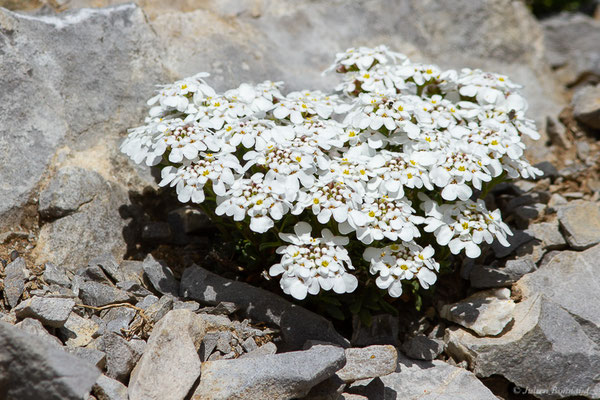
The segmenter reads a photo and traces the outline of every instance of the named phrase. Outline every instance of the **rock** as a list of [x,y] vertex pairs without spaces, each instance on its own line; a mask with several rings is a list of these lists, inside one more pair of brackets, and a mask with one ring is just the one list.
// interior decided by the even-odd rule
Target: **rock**
[[38,338],[39,340],[51,345],[55,345],[62,348],[62,342],[56,337],[50,334],[43,326],[41,322],[35,319],[27,318],[15,325],[16,328],[18,328],[27,333]]
[[[73,185],[88,193],[93,191],[93,198],[69,214],[42,226],[39,235],[37,245],[33,253],[38,263],[49,261],[74,272],[81,264],[87,265],[89,254],[112,253],[120,258],[125,254],[126,244],[122,233],[128,222],[122,218],[119,209],[128,204],[129,200],[126,191],[118,185],[107,181],[96,172],[78,167],[78,179]],[[62,197],[75,196],[64,187],[64,191],[57,192],[56,196]],[[68,167],[64,167],[58,172],[60,173]]]
[[2,349],[2,357],[0,361],[0,387],[2,387],[2,395],[9,399],[81,400],[89,391],[101,372],[97,368],[67,353],[55,345],[49,344],[10,325],[0,322],[0,349]]
[[149,290],[142,286],[138,283],[133,281],[120,281],[122,282],[117,282],[116,287],[125,291],[133,295],[138,298],[144,298],[153,294]]
[[395,371],[398,359],[398,352],[393,346],[387,345],[375,345],[363,348],[351,348],[345,349],[346,363],[343,368],[337,371],[336,375],[345,382],[352,382],[358,380],[372,378],[386,375]]
[[157,291],[162,294],[169,294],[177,297],[179,293],[179,282],[174,278],[172,270],[163,262],[156,261],[151,254],[148,254],[144,261],[143,265],[144,273],[146,277]]
[[201,362],[208,360],[211,354],[212,354],[216,347],[220,337],[220,332],[207,332],[204,337],[200,347],[199,354]]
[[61,286],[66,287],[70,286],[70,281],[64,269],[59,268],[52,263],[47,263],[43,265],[45,266],[43,276],[44,281],[50,284],[55,284]]
[[[546,122],[546,127],[547,133],[553,145],[560,147],[558,148],[570,149],[572,145],[571,141],[568,136],[567,129],[561,122],[557,120],[552,116],[548,116]],[[550,163],[546,161],[538,164],[544,164],[551,167],[550,170],[551,174],[547,174],[545,169],[540,168],[544,173],[545,177],[558,177],[558,172],[554,166]],[[536,167],[539,168],[537,164]]]
[[312,387],[308,394],[301,400],[339,400],[342,393],[347,386],[345,382],[336,375],[331,377]]
[[131,374],[128,390],[129,398],[133,400],[170,400],[181,400],[185,398],[200,374],[200,359],[198,355],[198,351],[206,330],[205,322],[194,313],[186,310],[172,310],[153,328],[148,344],[142,357]]
[[120,265],[118,269],[121,275],[120,281],[133,281],[143,285],[144,282],[144,276],[143,263],[142,261],[128,260],[123,260]]
[[345,361],[344,348],[326,345],[317,345],[305,351],[298,351],[258,357],[250,357],[228,360],[208,361],[202,364],[202,369],[200,383],[193,396],[192,400],[240,399],[287,399],[305,396],[312,387],[330,377],[338,370],[344,366]]
[[497,258],[502,258],[507,256],[514,252],[517,248],[524,244],[533,239],[532,235],[525,231],[519,230],[513,230],[513,235],[506,237],[510,245],[508,248],[502,245],[497,241],[494,241],[491,246]]
[[[600,129],[600,85],[594,86],[586,86],[578,90],[574,95],[572,100],[573,116],[580,122],[593,129]],[[600,52],[598,52],[598,62],[600,68]],[[600,38],[600,23],[598,29],[598,38]],[[588,157],[579,157],[584,160]],[[589,146],[587,151],[589,154]]]
[[[2,48],[0,55],[0,78],[2,113],[0,119],[0,196],[3,200],[0,206],[0,226],[4,227],[18,222],[23,212],[22,207],[28,200],[58,147],[72,139],[81,145],[95,140],[107,142],[105,132],[117,133],[138,123],[146,100],[154,90],[154,84],[165,80],[155,35],[141,10],[132,3],[98,10],[88,9],[50,16],[23,15],[4,10],[0,11],[0,25]],[[24,162],[15,161],[20,154],[35,154]],[[91,238],[98,236],[77,236]]]
[[558,218],[566,239],[569,245],[576,250],[583,250],[592,246],[600,242],[600,206],[596,203],[580,200],[570,202],[566,205],[558,209]]
[[127,330],[137,313],[137,311],[131,308],[125,307],[120,307],[118,308],[113,308],[106,311],[102,318],[106,323],[106,332],[115,332],[113,333],[121,334],[123,330]]
[[277,350],[277,346],[272,342],[268,342],[249,352],[240,356],[240,358],[248,358],[259,357],[267,355],[272,355],[276,354]]
[[371,324],[370,326],[365,326],[357,316],[353,316],[353,332],[351,342],[353,346],[358,347],[368,346],[376,344],[384,345],[385,344],[394,345],[394,346],[398,344],[399,327],[399,319],[396,317],[389,314],[380,314],[372,317]]
[[98,189],[103,185],[103,179],[99,174],[82,168],[67,166],[62,168],[56,173],[48,186],[40,193],[39,202],[39,212],[43,218],[52,219],[63,217],[76,211],[84,204],[91,202],[95,196]]
[[539,241],[545,250],[554,250],[566,247],[566,242],[559,229],[559,224],[557,219],[551,220],[553,221],[530,224],[526,231],[529,234]]
[[128,341],[114,333],[107,333],[99,339],[98,349],[106,353],[106,375],[122,382],[127,382],[130,373],[142,355],[143,349],[134,340]]
[[472,287],[477,288],[487,288],[508,287],[518,280],[524,275],[535,270],[537,265],[529,258],[521,258],[523,259],[507,260],[504,267],[500,268],[497,268],[489,266],[474,266],[469,275],[469,277]]
[[232,351],[232,350],[231,346],[232,336],[231,332],[227,331],[222,331],[224,332],[219,332],[219,334],[216,345],[216,349],[221,352],[225,354],[226,354]]
[[444,344],[441,340],[433,338],[433,339],[423,335],[417,335],[410,338],[403,343],[402,350],[409,358],[420,360],[432,360],[438,357],[444,351]]
[[88,281],[81,284],[79,291],[80,291],[79,296],[82,300],[84,304],[96,307],[100,307],[111,304],[135,301],[135,297],[122,290],[112,286],[100,283]]
[[186,309],[190,311],[197,312],[200,308],[200,304],[194,301],[175,301],[173,305],[173,309]]
[[6,266],[5,271],[5,277],[3,281],[3,293],[6,301],[10,308],[14,308],[17,304],[24,290],[24,285],[26,277],[26,266],[25,261],[22,257],[18,257]]
[[391,374],[378,378],[356,382],[346,391],[353,394],[363,395],[370,399],[392,400],[396,399],[413,400],[459,399],[464,400],[497,400],[497,397],[470,372],[450,365],[444,362],[436,360],[430,361],[416,361],[400,356],[397,371]]
[[195,265],[184,270],[181,280],[180,295],[203,303],[214,304],[221,302],[232,302],[241,307],[240,312],[249,318],[274,324],[280,327],[284,343],[290,348],[301,348],[306,341],[312,339],[348,346],[348,341],[335,331],[331,322],[326,319],[292,303],[272,293],[245,283],[223,278]]
[[113,255],[109,253],[106,253],[93,258],[88,264],[88,267],[92,267],[97,266],[101,268],[112,280],[117,282],[124,281],[121,270],[118,263]]
[[96,382],[93,387],[93,392],[98,400],[128,400],[127,387],[120,382],[110,378],[104,375],[101,375]]
[[169,240],[171,236],[171,230],[170,225],[166,222],[162,222],[151,222],[144,225],[142,229],[142,240],[152,243],[153,242],[165,242]]
[[66,350],[71,354],[83,360],[84,360],[90,364],[95,366],[100,369],[104,368],[106,365],[106,354],[103,352],[96,349],[91,348],[79,347],[67,347]]
[[64,325],[72,310],[75,305],[74,299],[64,298],[42,297],[36,296],[20,303],[15,309],[16,314],[18,318],[23,319],[28,317],[37,319],[45,325],[50,327],[59,328]]
[[[156,323],[164,317],[173,307],[174,302],[173,297],[169,295],[165,295],[156,301],[147,306],[143,304],[138,306],[145,310],[145,314],[151,321]],[[146,297],[145,300],[149,298],[150,297]]]
[[600,33],[600,23],[587,15],[575,13],[564,13],[543,20],[542,24],[545,40],[545,51],[551,65],[556,68],[560,67],[563,83],[572,84],[588,75],[600,76],[600,51],[597,44]]
[[80,347],[87,346],[97,334],[100,326],[95,322],[89,319],[82,317],[75,312],[71,312],[63,327],[61,327],[60,331],[64,339],[66,337],[65,344],[70,347]]
[[598,291],[598,260],[600,256],[600,244],[582,252],[564,251],[554,256],[544,267],[526,275],[513,286],[521,295],[522,299],[516,306],[513,313],[514,321],[513,327],[499,338],[479,338],[460,328],[451,328],[446,332],[447,348],[446,352],[459,361],[466,360],[477,376],[484,377],[499,374],[518,386],[533,390],[537,388],[552,389],[536,396],[545,399],[557,399],[557,393],[567,396],[581,393],[590,398],[600,398],[600,384],[597,379],[600,362],[600,350],[597,345],[600,334],[600,307],[589,307],[593,304],[600,304],[600,295]]
[[514,301],[510,299],[510,290],[506,288],[478,292],[472,295],[460,302],[443,306],[440,311],[440,316],[446,319],[459,324],[473,331],[480,336],[494,336],[500,334],[513,318],[512,313],[515,307]]
[[556,167],[551,163],[547,161],[541,161],[543,162],[536,163],[534,166],[539,169],[542,170],[544,178],[549,178],[553,180],[559,177],[559,173]]
[[90,281],[102,283],[112,285],[112,281],[111,280],[101,267],[96,265],[84,267],[77,270],[75,276],[83,278],[84,281]]
[[255,350],[258,349],[258,345],[257,345],[255,340],[251,337],[248,337],[243,343],[242,341],[242,345],[243,349],[247,352],[250,352]]

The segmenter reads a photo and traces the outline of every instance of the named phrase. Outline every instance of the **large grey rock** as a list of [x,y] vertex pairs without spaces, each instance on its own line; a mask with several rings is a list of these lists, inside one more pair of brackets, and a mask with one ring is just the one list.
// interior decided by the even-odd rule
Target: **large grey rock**
[[416,361],[400,356],[396,372],[382,377],[369,380],[357,381],[346,391],[353,394],[366,396],[368,399],[391,400],[401,399],[406,400],[497,400],[497,397],[470,372],[438,360],[430,361]]
[[559,15],[546,19],[542,23],[545,40],[545,48],[548,59],[553,67],[560,68],[564,83],[573,83],[589,74],[600,76],[600,49],[597,44],[600,39],[600,22],[583,14],[564,13]]
[[459,324],[471,330],[481,336],[494,336],[500,334],[506,326],[513,318],[512,314],[515,307],[515,303],[510,297],[510,290],[506,288],[501,288],[478,292],[459,302],[442,306],[440,312],[440,316],[446,319]]
[[308,350],[256,357],[251,357],[229,360],[207,361],[202,364],[202,369],[200,383],[192,398],[193,400],[242,399],[266,399],[281,400],[301,397],[307,394],[312,387],[330,377],[338,370],[344,366],[346,360],[343,348],[327,345],[315,345]]
[[302,347],[307,340],[319,340],[348,346],[348,341],[335,331],[331,322],[326,319],[292,303],[272,293],[245,283],[223,278],[196,265],[185,269],[181,279],[180,296],[215,305],[221,302],[232,302],[241,307],[241,312],[250,318],[274,324],[280,327],[283,340],[288,347],[298,349]]
[[335,374],[344,382],[350,382],[358,380],[372,378],[386,375],[395,371],[398,359],[398,353],[394,346],[387,345],[376,345],[363,348],[350,348],[345,350],[346,363],[342,369]]
[[15,308],[15,312],[18,318],[34,318],[38,320],[43,324],[50,327],[59,328],[63,326],[67,320],[75,304],[75,300],[68,298],[43,297],[35,296],[22,302]]
[[466,360],[477,375],[483,377],[499,374],[519,386],[533,390],[537,388],[545,392],[535,396],[546,399],[553,399],[581,393],[590,398],[600,398],[600,385],[597,374],[600,369],[600,350],[598,343],[600,335],[600,295],[597,289],[600,285],[599,274],[600,244],[582,252],[564,251],[554,256],[545,266],[525,276],[515,284],[514,289],[520,292],[523,299],[517,304],[513,313],[514,323],[511,329],[498,338],[479,338],[462,329],[452,328],[446,332],[447,352],[458,360]]
[[[600,85],[594,86],[586,86],[577,91],[574,95],[572,100],[573,112],[573,116],[578,120],[589,127],[595,129],[600,129]],[[598,38],[600,40],[600,27],[599,25]],[[582,159],[586,159],[585,150]],[[581,142],[579,143],[586,144],[586,142]]]
[[40,340],[35,337],[5,323],[0,322],[0,397],[9,399],[30,400],[38,399],[59,400],[81,400],[88,393],[101,372],[97,368],[63,351],[60,347]]
[[577,250],[582,250],[590,247],[600,242],[600,204],[582,200],[568,202],[565,206],[559,208],[558,213],[558,218],[565,235],[566,240],[571,247]]
[[[79,10],[55,16],[40,16],[24,15],[0,9],[0,85],[3,89],[0,94],[0,186],[0,226],[4,227],[18,222],[22,214],[22,207],[28,200],[58,147],[74,139],[81,146],[98,139],[109,129],[116,133],[138,122],[155,83],[164,80],[156,36],[139,8],[131,4],[98,10]],[[94,139],[84,143],[85,137]]]
[[[96,172],[86,169],[63,167],[50,184],[51,188],[54,181],[60,181],[59,185],[54,192],[57,198],[78,199],[82,196],[93,196],[90,200],[84,203],[71,213],[42,226],[34,253],[38,262],[50,261],[62,267],[73,271],[86,264],[91,254],[110,253],[120,257],[124,255],[126,247],[124,232],[127,222],[120,214],[120,208],[128,205],[129,201],[126,191],[117,184],[107,181]],[[77,177],[73,186],[63,185],[63,180]],[[78,189],[80,194],[71,192]]]
[[129,399],[134,400],[183,400],[191,389],[200,374],[200,367],[201,363],[198,353],[203,338],[206,332],[206,325],[202,318],[189,310],[172,310],[154,327],[143,355],[132,372],[128,389]]
[[24,290],[24,285],[26,277],[25,274],[26,265],[25,261],[22,257],[18,257],[5,267],[5,277],[3,281],[3,291],[4,297],[10,308],[12,308],[16,306]]
[[163,262],[156,261],[151,254],[148,254],[143,263],[144,274],[159,293],[164,294],[169,294],[175,296],[179,295],[179,282],[174,278],[172,270]]

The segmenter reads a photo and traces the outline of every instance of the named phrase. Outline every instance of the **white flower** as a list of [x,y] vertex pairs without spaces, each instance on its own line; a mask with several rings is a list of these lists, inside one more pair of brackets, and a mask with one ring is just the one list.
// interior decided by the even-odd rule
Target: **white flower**
[[335,236],[327,229],[322,230],[320,238],[313,238],[310,234],[312,227],[307,222],[298,222],[294,227],[295,234],[280,233],[281,239],[292,245],[282,246],[277,249],[277,253],[282,255],[281,262],[272,266],[269,271],[270,276],[282,275],[280,282],[281,287],[284,292],[300,300],[304,299],[308,294],[315,295],[321,290],[332,290],[338,294],[354,292],[358,285],[358,279],[346,271],[346,268],[354,269],[347,251],[343,246],[348,244],[348,238]]
[[439,264],[433,259],[434,251],[430,245],[424,248],[412,242],[405,242],[401,244],[397,243],[381,248],[368,247],[363,254],[363,258],[370,263],[370,274],[377,275],[376,284],[380,289],[387,289],[391,297],[399,297],[402,293],[402,281],[408,281],[412,280],[416,277],[422,287],[426,289],[437,281],[437,277],[435,272],[439,271]]

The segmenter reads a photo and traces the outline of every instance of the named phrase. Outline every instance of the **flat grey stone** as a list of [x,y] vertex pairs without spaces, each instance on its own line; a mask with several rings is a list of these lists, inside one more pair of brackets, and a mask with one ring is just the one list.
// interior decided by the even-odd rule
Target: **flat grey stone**
[[37,319],[45,325],[56,328],[60,328],[65,324],[75,305],[75,300],[68,298],[42,297],[35,296],[22,302],[15,308],[15,312],[18,318],[33,318]]
[[198,355],[198,350],[206,332],[206,325],[201,318],[192,312],[185,310],[172,310],[154,327],[143,355],[132,372],[128,390],[130,400],[180,400],[185,398],[200,374],[201,361]]
[[570,202],[558,209],[558,218],[565,235],[565,239],[571,247],[577,250],[584,250],[600,242],[600,205],[597,203],[580,200]]
[[65,287],[69,287],[71,283],[64,269],[58,267],[52,263],[47,263],[43,266],[45,266],[43,276],[44,281],[50,284],[54,284]]
[[[472,287],[477,288],[488,288],[509,287],[515,282],[519,280],[522,276],[535,270],[536,266],[532,259],[526,257],[521,259],[511,260],[507,260],[504,267],[497,268],[489,266],[485,266],[475,265],[469,273],[469,277]],[[531,241],[527,243],[533,243]]]
[[398,353],[395,347],[390,345],[375,345],[363,348],[351,348],[345,349],[346,363],[343,368],[337,371],[336,374],[343,382],[352,382],[358,380],[372,378],[386,375],[395,371],[398,359]]
[[493,289],[475,293],[464,300],[456,303],[442,306],[440,312],[440,316],[448,320],[459,324],[471,330],[481,336],[494,336],[500,334],[506,326],[513,318],[513,311],[515,307],[515,303],[510,297],[511,291],[505,287],[500,289]]
[[24,290],[24,285],[26,277],[25,272],[26,266],[25,261],[22,257],[18,257],[5,267],[5,277],[3,281],[4,288],[3,291],[4,297],[10,308],[14,308],[17,304]]
[[199,354],[201,362],[208,360],[210,356],[215,350],[220,337],[220,332],[207,332],[203,338],[202,343],[200,347]]
[[120,281],[133,281],[143,285],[144,281],[144,277],[143,262],[134,260],[123,260],[120,264],[118,269],[121,276]]
[[208,361],[202,364],[202,369],[200,383],[193,396],[192,400],[243,399],[285,399],[298,398],[306,395],[312,387],[323,381],[331,376],[345,364],[344,348],[324,345],[317,345],[308,350],[256,357],[250,357],[228,360]]
[[59,347],[41,340],[13,326],[0,322],[0,349],[2,349],[2,361],[0,361],[0,387],[5,398],[10,399],[80,400],[89,392],[100,373],[97,368],[67,353]]
[[84,267],[77,270],[75,275],[84,279],[82,280],[97,282],[112,285],[112,281],[109,277],[101,267],[97,265],[93,265]]
[[277,353],[277,346],[272,342],[268,342],[249,352],[240,356],[240,358],[246,358],[259,357],[267,355],[273,355]]
[[[174,301],[173,297],[169,295],[164,295],[157,301],[153,301],[147,306],[144,304],[138,306],[144,310],[147,317],[153,322],[157,322],[163,318],[173,307]],[[149,296],[144,299],[149,299]]]
[[201,302],[215,305],[221,302],[232,302],[239,306],[242,314],[253,319],[274,324],[280,327],[283,340],[289,348],[301,348],[306,341],[312,339],[325,341],[348,346],[348,341],[335,331],[331,322],[270,292],[252,286],[248,284],[223,278],[198,266],[192,266],[185,270],[181,279],[180,295]]
[[87,346],[96,336],[99,332],[100,327],[99,324],[90,319],[84,318],[74,312],[71,312],[63,327],[60,328],[60,332],[65,340],[65,344],[70,347],[80,347]]
[[138,283],[133,281],[122,281],[116,283],[116,287],[125,291],[135,296],[144,298],[148,296],[153,294],[150,291]]
[[406,356],[413,359],[422,360],[432,360],[438,357],[444,349],[444,345],[443,341],[434,338],[430,338],[424,335],[417,335],[410,338],[403,343],[402,350]]
[[84,304],[99,307],[111,304],[127,302],[133,301],[136,297],[118,288],[102,283],[88,281],[81,284],[79,290],[79,296]]
[[250,337],[246,339],[242,344],[243,349],[247,352],[250,352],[257,349],[258,347],[255,340],[251,337]]
[[566,247],[566,242],[559,229],[558,219],[551,220],[553,221],[530,224],[525,231],[539,241],[545,250],[554,250]]
[[124,280],[122,274],[121,270],[117,261],[113,255],[109,253],[105,253],[98,256],[89,261],[88,266],[97,266],[101,268],[111,279],[118,282]]
[[[37,186],[56,150],[71,140],[81,143],[87,138],[106,141],[105,131],[120,132],[138,123],[140,114],[157,83],[164,80],[156,37],[140,8],[132,4],[102,9],[88,9],[49,16],[22,15],[4,9],[0,11],[3,50],[0,56],[0,102],[3,106],[0,118],[0,173],[0,227],[18,223],[23,211],[23,206]],[[17,156],[24,153],[36,155],[15,163]]]
[[55,336],[54,336],[47,331],[39,320],[31,318],[27,318],[15,325],[15,327],[27,333],[36,337],[45,343],[62,347],[62,342]]
[[396,372],[382,377],[368,380],[358,381],[352,384],[346,391],[356,395],[363,395],[369,399],[388,400],[394,400],[398,399],[407,400],[497,400],[497,398],[473,373],[438,360],[428,361],[416,361],[400,356]]
[[590,398],[600,398],[600,384],[596,378],[600,365],[600,350],[597,345],[600,334],[600,308],[591,306],[600,303],[598,268],[600,256],[600,244],[582,252],[563,251],[551,258],[546,265],[520,279],[514,286],[522,298],[513,311],[514,325],[500,337],[479,338],[467,331],[459,328],[450,328],[446,333],[447,348],[446,352],[458,361],[466,360],[477,376],[486,377],[493,375],[501,375],[518,386],[531,389],[554,389],[535,396],[544,399],[555,399],[581,393]]
[[144,274],[158,292],[162,294],[169,294],[173,296],[178,296],[179,292],[179,282],[174,278],[172,270],[163,262],[156,261],[151,254],[148,254],[143,263]]
[[120,307],[118,308],[113,308],[106,311],[102,318],[106,323],[106,332],[113,332],[119,334],[123,331],[128,329],[130,325],[137,313],[137,311],[131,308],[125,307]]

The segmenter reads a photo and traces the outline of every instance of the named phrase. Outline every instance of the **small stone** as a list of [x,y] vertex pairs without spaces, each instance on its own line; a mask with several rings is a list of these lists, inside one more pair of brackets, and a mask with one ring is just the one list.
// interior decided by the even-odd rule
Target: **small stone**
[[143,285],[144,282],[144,276],[143,263],[142,261],[128,260],[123,260],[119,266],[119,270],[121,275],[121,281],[133,281]]
[[545,178],[555,179],[559,177],[559,173],[556,167],[551,163],[547,161],[545,161],[535,164],[535,167],[539,169],[543,172]]
[[232,349],[231,346],[232,336],[231,332],[227,331],[224,331],[219,333],[219,337],[217,341],[216,348],[216,349],[225,354],[229,353]]
[[56,328],[62,327],[68,319],[71,312],[75,305],[74,299],[64,298],[40,297],[36,296],[24,301],[18,305],[15,309],[17,317],[22,319],[30,317],[37,319],[45,325]]
[[600,85],[593,86],[589,85],[582,88],[575,92],[572,100],[573,112],[573,116],[579,121],[591,128],[596,129],[600,129]]
[[395,371],[398,359],[398,353],[394,346],[386,345],[375,345],[363,348],[353,348],[345,349],[346,363],[342,369],[337,371],[336,375],[345,382],[350,382],[362,379],[372,378],[386,375]]
[[12,250],[10,254],[10,261],[12,262],[16,260],[20,256],[18,251],[14,250]]
[[45,343],[62,347],[62,342],[56,337],[50,334],[43,326],[41,322],[35,319],[27,318],[15,325],[16,328],[18,328],[27,333],[37,337],[37,338]]
[[67,347],[66,350],[71,354],[81,359],[86,361],[91,364],[94,365],[100,369],[103,369],[106,365],[106,354],[103,352],[93,348],[77,347]]
[[559,224],[557,219],[551,220],[553,221],[530,224],[526,231],[528,233],[540,242],[545,250],[554,250],[562,248],[566,246],[566,242],[559,229]]
[[405,341],[402,346],[402,351],[410,358],[420,360],[432,360],[438,357],[444,349],[444,345],[442,340],[430,338],[424,335],[419,335],[412,337]]
[[200,383],[191,400],[210,400],[238,398],[243,399],[283,399],[300,398],[306,395],[312,387],[330,377],[345,364],[345,357],[344,348],[326,345],[317,345],[305,351],[299,351],[256,357],[249,357],[230,360],[206,361],[202,366]]
[[212,231],[215,229],[214,224],[206,214],[194,207],[184,206],[169,213],[167,218],[172,228],[176,231],[181,231],[186,234],[197,233],[204,233]]
[[496,257],[498,258],[502,258],[507,256],[514,252],[515,250],[523,244],[533,239],[533,237],[528,233],[524,231],[520,230],[513,230],[513,235],[507,237],[507,242],[508,240],[510,246],[506,247],[502,245],[497,241],[492,242],[492,248]]
[[84,281],[90,281],[108,284],[112,286],[112,282],[109,277],[101,267],[97,265],[92,265],[90,266],[84,267],[77,270],[75,275],[84,279]]
[[232,314],[240,308],[234,303],[230,302],[221,302],[216,306],[214,307],[210,313],[212,314],[219,315],[219,314],[224,315],[228,315]]
[[112,286],[96,282],[87,281],[82,283],[79,288],[79,296],[82,300],[84,304],[99,307],[111,304],[135,301],[135,297],[122,290]]
[[312,387],[308,394],[302,400],[339,400],[342,393],[347,386],[347,384],[341,379],[336,374],[329,378]]
[[165,263],[156,261],[152,255],[148,254],[144,261],[143,265],[144,273],[155,289],[162,294],[169,294],[173,296],[178,296],[179,292],[179,282],[175,279],[171,270]]
[[61,286],[66,287],[70,286],[70,281],[64,269],[59,268],[52,263],[45,263],[44,266],[45,266],[43,276],[44,281],[50,284],[55,284]]
[[130,400],[180,400],[185,398],[200,374],[200,359],[198,355],[198,351],[206,332],[206,326],[203,320],[195,314],[186,310],[172,310],[154,327],[144,354],[132,372],[128,390]]
[[266,355],[272,355],[277,353],[277,346],[272,342],[268,342],[249,352],[239,357],[241,358],[245,358],[260,357]]
[[353,346],[358,347],[368,346],[376,344],[398,345],[399,325],[399,319],[396,317],[389,314],[382,314],[373,316],[370,327],[365,326],[355,314],[353,317],[353,332],[351,342]]
[[70,347],[82,347],[88,345],[98,333],[99,329],[99,325],[90,319],[83,318],[75,312],[71,312],[67,320],[62,328],[60,328],[60,332],[64,338],[66,338],[65,344]]
[[144,287],[138,283],[133,281],[120,281],[122,282],[117,282],[116,287],[125,291],[137,297],[145,297],[153,294]]
[[590,151],[591,151],[589,143],[585,141],[581,140],[576,142],[576,145],[577,155],[580,160],[585,161],[588,157],[590,155]]
[[125,383],[128,379],[130,373],[140,358],[142,353],[137,345],[129,342],[120,336],[114,333],[107,333],[100,338],[98,345],[98,349],[106,353],[106,375]]
[[112,308],[106,311],[105,315],[102,317],[106,324],[105,332],[113,332],[119,334],[123,331],[128,329],[130,324],[133,320],[136,315],[137,311],[131,308],[127,307],[119,307],[117,308]]
[[98,400],[128,400],[127,387],[120,382],[104,375],[101,375],[98,379],[94,385],[92,389],[94,394]]
[[578,200],[570,202],[558,210],[558,218],[561,226],[565,234],[565,239],[571,247],[577,250],[584,250],[600,242],[600,206],[596,203]]
[[158,301],[151,303],[147,308],[140,306],[140,308],[144,309],[146,315],[151,321],[156,323],[164,317],[173,307],[174,302],[173,297],[169,295],[166,295],[161,297]]
[[[546,120],[546,129],[549,137],[552,143],[560,148],[568,149],[571,148],[571,142],[568,137],[567,128],[559,121],[552,117],[548,116]],[[545,177],[549,175],[544,174]]]
[[214,351],[217,345],[218,341],[220,337],[220,332],[207,332],[204,337],[199,351],[200,360],[203,362],[209,359],[210,356]]
[[198,311],[200,308],[200,304],[194,301],[181,301],[177,300],[179,301],[175,301],[173,305],[173,309],[177,310],[178,309],[185,309],[194,312]]
[[242,346],[245,352],[250,352],[259,348],[255,341],[252,337],[248,337],[242,344]]
[[457,303],[443,306],[440,311],[440,316],[446,319],[459,324],[473,331],[480,336],[495,336],[501,333],[508,324],[513,318],[513,311],[515,307],[515,303],[510,298],[511,291],[506,288],[501,288],[478,292]]
[[95,266],[99,267],[115,281],[119,281],[123,280],[122,274],[118,264],[114,256],[109,253],[105,253],[92,259],[88,264],[89,267]]
[[12,262],[7,265],[5,269],[5,277],[3,281],[4,287],[3,291],[5,299],[10,308],[14,308],[17,304],[24,290],[24,285],[26,277],[25,272],[26,267],[25,260],[21,257],[14,258],[13,260],[11,255]]
[[528,205],[524,205],[516,208],[513,212],[518,221],[522,224],[527,225],[529,221],[534,220],[541,216],[544,212],[547,207],[546,204],[538,203]]

